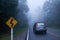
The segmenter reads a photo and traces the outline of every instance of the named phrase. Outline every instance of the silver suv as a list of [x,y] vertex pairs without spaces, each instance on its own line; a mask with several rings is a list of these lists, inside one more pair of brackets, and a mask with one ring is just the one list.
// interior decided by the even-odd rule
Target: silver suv
[[46,34],[47,29],[44,23],[40,23],[38,22],[34,24],[33,29],[34,33],[42,33]]

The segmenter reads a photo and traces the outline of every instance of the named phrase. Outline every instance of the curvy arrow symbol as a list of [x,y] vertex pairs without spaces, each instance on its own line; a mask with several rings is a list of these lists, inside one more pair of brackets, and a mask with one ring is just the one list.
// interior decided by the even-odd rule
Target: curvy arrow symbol
[[13,28],[13,19],[11,19],[10,23]]

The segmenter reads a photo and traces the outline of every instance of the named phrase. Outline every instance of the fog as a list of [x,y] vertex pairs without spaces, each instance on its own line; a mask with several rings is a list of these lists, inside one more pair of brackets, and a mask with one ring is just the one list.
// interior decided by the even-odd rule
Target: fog
[[48,1],[46,0],[27,0],[27,2],[29,9],[27,17],[28,17],[29,23],[30,24],[32,24],[39,21],[40,17],[42,19],[43,18],[42,9],[43,6],[45,1]]

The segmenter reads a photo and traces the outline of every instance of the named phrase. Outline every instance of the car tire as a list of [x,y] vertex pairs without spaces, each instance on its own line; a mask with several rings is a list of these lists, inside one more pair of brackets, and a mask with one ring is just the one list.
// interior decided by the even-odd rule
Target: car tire
[[44,34],[46,34],[46,31],[44,31]]

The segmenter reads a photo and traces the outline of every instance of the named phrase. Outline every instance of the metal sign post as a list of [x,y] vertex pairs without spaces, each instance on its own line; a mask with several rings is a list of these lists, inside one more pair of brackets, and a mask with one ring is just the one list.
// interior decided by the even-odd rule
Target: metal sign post
[[11,40],[13,40],[13,28],[11,28]]

